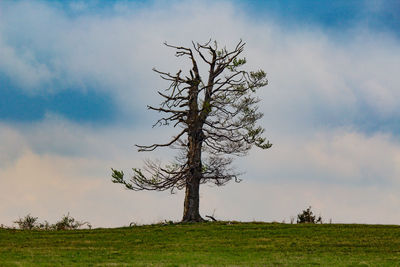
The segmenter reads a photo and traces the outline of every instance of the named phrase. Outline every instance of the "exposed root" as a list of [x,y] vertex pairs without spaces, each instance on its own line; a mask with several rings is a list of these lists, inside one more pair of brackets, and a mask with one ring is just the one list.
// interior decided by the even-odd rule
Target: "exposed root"
[[213,221],[217,221],[214,217],[210,215],[206,215],[205,217],[209,218]]

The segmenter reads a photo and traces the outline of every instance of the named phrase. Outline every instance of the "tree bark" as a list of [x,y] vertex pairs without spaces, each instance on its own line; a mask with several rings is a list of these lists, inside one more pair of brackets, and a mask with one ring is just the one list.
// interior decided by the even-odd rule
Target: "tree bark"
[[186,190],[184,204],[183,222],[199,222],[204,221],[199,212],[199,192],[200,182],[202,178],[202,162],[201,160],[202,146],[204,135],[202,129],[202,124],[199,120],[198,99],[198,95],[199,91],[198,86],[200,79],[197,68],[197,64],[193,60],[193,70],[196,76],[196,80],[189,90],[189,99],[188,104],[189,108],[187,124],[188,124],[188,160],[189,172],[186,181]]
[[199,204],[200,198],[199,194],[200,182],[202,178],[202,169],[201,152],[203,133],[198,125],[193,131],[189,131],[188,137],[189,140],[188,163],[190,170],[187,177],[186,182],[186,188],[184,204],[184,210],[183,217],[182,221],[187,222],[199,222],[205,220],[200,216],[199,209]]
[[197,179],[193,179],[194,177],[192,179],[188,179],[186,186],[186,190],[184,204],[183,222],[200,222],[205,220],[200,216],[199,209],[199,193],[200,181]]

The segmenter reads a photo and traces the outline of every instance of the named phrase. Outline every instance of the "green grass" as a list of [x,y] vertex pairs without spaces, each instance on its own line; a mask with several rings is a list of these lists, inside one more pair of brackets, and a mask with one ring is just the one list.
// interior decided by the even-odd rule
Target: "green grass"
[[307,225],[264,223],[216,223],[162,225],[150,225],[127,228],[59,231],[37,231],[0,229],[0,266],[69,266],[73,265],[84,266],[190,266],[194,265],[207,266],[400,266],[400,227],[385,225],[341,225],[337,224]]

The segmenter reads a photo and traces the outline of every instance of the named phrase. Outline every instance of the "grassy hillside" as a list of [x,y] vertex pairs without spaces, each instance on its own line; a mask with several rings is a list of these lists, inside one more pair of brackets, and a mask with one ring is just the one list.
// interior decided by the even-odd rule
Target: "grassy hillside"
[[338,225],[334,224],[310,225],[255,223],[218,223],[137,226],[129,228],[59,231],[37,231],[0,229],[0,266],[68,266],[72,265],[99,266],[184,266],[192,265],[213,266],[312,266],[400,266],[400,226],[364,225]]

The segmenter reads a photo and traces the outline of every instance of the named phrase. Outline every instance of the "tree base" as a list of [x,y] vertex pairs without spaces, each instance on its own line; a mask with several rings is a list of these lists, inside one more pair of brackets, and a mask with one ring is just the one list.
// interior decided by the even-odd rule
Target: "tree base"
[[183,217],[182,222],[204,222],[208,221],[204,219],[199,215],[196,215],[194,216],[184,216],[184,219]]

